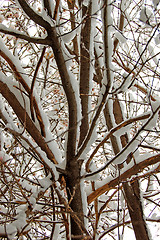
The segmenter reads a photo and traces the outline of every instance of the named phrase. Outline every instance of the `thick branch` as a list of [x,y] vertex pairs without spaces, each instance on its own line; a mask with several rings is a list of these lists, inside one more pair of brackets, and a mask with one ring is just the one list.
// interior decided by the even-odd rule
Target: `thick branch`
[[[80,136],[79,145],[80,147],[85,138],[88,131],[89,125],[88,111],[89,91],[90,71],[90,55],[89,51],[90,47],[90,42],[91,22],[91,18],[88,18],[85,22],[85,24],[83,28],[82,27],[81,38],[81,42],[80,57],[81,55],[80,62],[80,94],[82,109],[82,119],[80,129]],[[82,7],[82,9],[83,17],[86,13],[87,10],[90,17],[91,13],[91,5],[90,3],[89,9],[85,6]]]
[[105,0],[104,3],[105,3],[104,10],[104,14],[103,18],[104,22],[104,47],[105,59],[106,77],[107,83],[104,84],[106,84],[105,89],[105,91],[103,95],[102,100],[93,119],[92,123],[89,130],[86,138],[79,150],[76,156],[77,160],[83,152],[87,145],[92,135],[94,129],[96,125],[96,123],[99,117],[105,103],[108,96],[111,85],[111,78],[109,62],[110,61],[109,44],[109,36],[110,38],[108,31],[108,11],[107,1]]
[[[77,213],[79,217],[82,222],[84,221],[83,212],[83,208],[82,201],[80,184],[76,181],[80,178],[80,173],[79,164],[77,160],[76,162],[75,155],[76,150],[77,130],[77,99],[75,94],[74,86],[72,85],[72,81],[76,82],[76,78],[73,80],[70,78],[69,71],[71,70],[67,69],[67,68],[62,50],[63,49],[60,44],[55,28],[52,28],[52,30],[47,32],[51,40],[52,38],[52,44],[51,46],[53,50],[56,62],[58,68],[62,83],[64,91],[65,92],[68,104],[69,118],[69,124],[68,133],[67,146],[66,159],[67,163],[66,165],[67,177],[66,182],[68,193],[68,195],[72,198],[70,206]],[[72,219],[71,220],[71,226],[72,234],[75,235],[80,235],[83,233],[82,232],[77,223]]]
[[75,94],[71,81],[69,74],[64,58],[62,51],[62,48],[59,42],[59,41],[55,28],[52,28],[52,30],[48,32],[50,39],[52,39],[52,44],[51,46],[55,57],[56,63],[58,68],[62,83],[67,99],[69,111],[69,123],[68,136],[67,153],[67,157],[68,161],[73,161],[73,158],[75,154],[76,146],[77,126],[77,102]]
[[45,29],[49,29],[51,28],[50,24],[39,15],[27,4],[25,0],[18,0],[19,3],[23,10],[29,17],[31,19],[36,23],[41,26],[45,28]]
[[46,45],[50,45],[50,40],[46,37],[45,39],[39,38],[30,37],[26,35],[21,33],[21,32],[16,31],[16,32],[6,28],[7,29],[1,28],[0,27],[0,32],[6,34],[8,34],[17,38],[19,38],[25,40],[29,42],[40,44]]
[[[28,85],[23,78],[21,73],[18,70],[16,65],[14,63],[12,58],[11,60],[5,52],[6,51],[0,50],[0,54],[7,62],[13,71],[18,82],[19,81],[22,85],[24,89],[25,89],[29,96],[31,91]],[[33,97],[33,101],[34,107],[36,114],[37,119],[39,122],[41,129],[42,134],[45,138],[46,133],[45,135],[45,129],[44,124],[42,119],[41,114],[39,110],[38,105],[36,101],[35,97]]]
[[24,125],[25,120],[26,122],[26,129],[28,132],[32,137],[40,148],[47,154],[47,156],[52,162],[57,163],[57,162],[53,154],[49,148],[47,144],[37,128],[36,127],[33,122],[28,115],[25,110],[21,105],[14,94],[12,93],[8,87],[4,82],[0,81],[0,92],[7,101],[14,111],[22,124]]

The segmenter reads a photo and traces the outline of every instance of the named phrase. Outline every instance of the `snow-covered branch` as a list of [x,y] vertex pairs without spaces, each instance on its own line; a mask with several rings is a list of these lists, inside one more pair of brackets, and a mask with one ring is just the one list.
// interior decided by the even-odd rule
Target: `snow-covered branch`
[[47,37],[43,39],[44,38],[32,37],[25,35],[27,34],[22,34],[22,32],[16,30],[10,29],[6,27],[2,24],[0,24],[0,32],[6,34],[13,36],[17,38],[19,38],[27,41],[28,42],[40,44],[47,45],[51,44],[50,43],[49,39]]
[[145,159],[146,160],[141,160],[140,162],[133,166],[128,169],[123,169],[119,176],[116,178],[109,178],[108,182],[105,181],[105,184],[102,184],[102,186],[98,188],[92,193],[88,196],[88,202],[89,204],[97,198],[103,194],[107,191],[113,188],[115,188],[119,182],[123,182],[127,181],[127,179],[133,178],[133,182],[135,176],[140,173],[146,168],[150,166],[154,165],[160,162],[160,154],[157,154]]

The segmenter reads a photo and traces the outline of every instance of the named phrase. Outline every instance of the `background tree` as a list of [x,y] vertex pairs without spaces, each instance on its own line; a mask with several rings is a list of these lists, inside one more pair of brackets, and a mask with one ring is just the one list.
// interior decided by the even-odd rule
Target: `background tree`
[[159,32],[160,16],[159,1],[93,0],[5,0],[0,2],[1,13],[0,18],[0,94],[0,234],[1,238],[16,239],[124,239],[128,234],[137,240],[158,238],[158,230],[159,186],[160,153],[159,142],[160,138],[159,113],[160,104],[159,95],[159,50],[160,36]]

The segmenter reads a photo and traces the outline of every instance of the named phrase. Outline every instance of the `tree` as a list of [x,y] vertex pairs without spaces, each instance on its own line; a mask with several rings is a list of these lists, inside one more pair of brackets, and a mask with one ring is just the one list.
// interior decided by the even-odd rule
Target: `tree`
[[0,216],[0,237],[6,239],[122,239],[128,228],[135,235],[135,240],[150,239],[149,226],[154,227],[153,235],[155,240],[158,235],[158,225],[157,208],[160,207],[158,200],[160,150],[159,145],[159,110],[160,106],[159,95],[159,16],[159,1],[91,0],[9,0],[0,2],[1,11],[0,20],[0,32],[1,36],[0,45],[0,150],[0,201],[1,205]]

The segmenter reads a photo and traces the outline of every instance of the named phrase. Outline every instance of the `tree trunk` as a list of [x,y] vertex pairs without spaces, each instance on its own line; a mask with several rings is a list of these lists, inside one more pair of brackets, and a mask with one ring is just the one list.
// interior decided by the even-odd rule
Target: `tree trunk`
[[[66,185],[67,189],[68,199],[69,204],[72,209],[77,215],[82,224],[84,224],[84,220],[83,209],[81,192],[79,176],[80,176],[80,169],[77,163],[73,160],[67,165],[68,175],[67,173]],[[83,236],[83,232],[84,233],[80,226],[75,221],[73,217],[71,215],[71,233],[74,237],[78,235],[81,236]]]
[[[88,103],[89,85],[90,63],[89,49],[90,45],[90,34],[91,22],[90,18],[88,19],[87,19],[81,33],[82,37],[81,41],[82,41],[81,47],[80,50],[80,57],[81,55],[80,62],[80,96],[82,105],[82,119],[80,129],[80,137],[78,145],[81,146],[81,145],[85,138],[88,131],[89,126],[88,121]],[[77,213],[77,215],[82,223],[84,224],[83,206],[81,193],[80,182],[80,173],[81,163],[75,159],[74,158],[74,154],[68,153],[68,159],[70,159],[67,163],[67,173],[68,173],[66,182],[68,195],[71,208]],[[74,218],[71,218],[71,232],[74,237],[78,235],[80,237],[75,239],[83,239],[83,231],[77,224],[74,220]],[[84,16],[88,10],[88,14],[92,13],[91,12],[91,4],[89,8],[89,9],[83,5],[82,9],[82,13]]]

